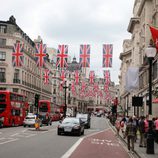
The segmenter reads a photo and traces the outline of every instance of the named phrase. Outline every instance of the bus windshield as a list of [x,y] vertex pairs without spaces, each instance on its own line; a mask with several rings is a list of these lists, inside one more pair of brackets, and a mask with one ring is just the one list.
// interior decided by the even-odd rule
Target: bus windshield
[[48,108],[47,103],[40,103],[39,111],[42,112],[48,112]]

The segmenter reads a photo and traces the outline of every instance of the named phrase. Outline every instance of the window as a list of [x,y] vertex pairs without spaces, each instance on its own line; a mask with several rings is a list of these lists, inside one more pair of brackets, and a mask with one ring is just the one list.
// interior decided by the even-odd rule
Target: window
[[6,33],[7,31],[7,26],[3,25],[0,25],[0,33]]
[[13,92],[19,93],[18,92],[18,88],[13,88]]
[[53,94],[56,94],[56,89],[53,89]]
[[0,82],[5,82],[5,68],[0,68]]
[[19,79],[19,69],[15,69],[14,78],[15,79]]
[[0,51],[0,61],[5,61],[6,59],[6,52],[4,52]]
[[4,39],[0,38],[0,46],[6,46],[6,39]]
[[158,63],[156,61],[153,65],[153,79],[156,79],[157,77],[157,73]]

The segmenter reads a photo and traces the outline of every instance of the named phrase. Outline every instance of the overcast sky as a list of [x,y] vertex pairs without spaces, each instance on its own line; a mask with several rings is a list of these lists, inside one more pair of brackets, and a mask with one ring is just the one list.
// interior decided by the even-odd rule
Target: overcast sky
[[102,68],[102,48],[103,44],[113,44],[113,66],[110,70],[111,76],[111,80],[118,84],[118,78],[121,60],[120,62],[119,58],[119,54],[123,51],[122,46],[123,40],[132,37],[127,31],[127,29],[130,19],[133,15],[132,11],[133,11],[134,0],[4,0],[1,4],[0,14],[1,20],[7,21],[12,14],[16,18],[16,22],[23,31],[33,40],[39,35],[42,37],[44,43],[49,47],[53,47],[57,49],[59,44],[65,44],[69,45],[69,54],[72,58],[75,56],[79,62],[79,50],[80,44],[91,44],[91,50],[90,69],[95,71],[95,74],[103,78],[103,71],[106,68]]

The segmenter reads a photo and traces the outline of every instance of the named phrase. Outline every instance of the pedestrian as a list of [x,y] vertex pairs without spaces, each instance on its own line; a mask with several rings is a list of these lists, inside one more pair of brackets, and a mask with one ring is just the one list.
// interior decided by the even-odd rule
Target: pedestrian
[[145,142],[144,138],[145,134],[145,127],[144,118],[146,117],[142,116],[141,115],[138,125],[140,136],[139,148],[140,147],[144,147],[145,146]]
[[127,143],[129,152],[131,150],[133,154],[134,150],[134,144],[135,140],[136,128],[135,123],[134,125],[132,117],[130,117],[126,127],[124,139],[125,138],[127,137]]
[[40,130],[40,120],[38,116],[36,116],[35,123],[35,128],[36,130]]
[[133,118],[133,122],[136,127],[135,140],[136,143],[137,137],[138,125],[138,116],[137,118],[134,114]]
[[158,143],[158,116],[154,122],[155,126],[155,142]]
[[115,122],[115,127],[117,132],[117,136],[119,136],[120,126],[120,122],[121,121],[117,120]]
[[144,121],[145,128],[144,139],[144,147],[146,147],[147,143],[147,135],[149,128],[148,116],[147,115]]

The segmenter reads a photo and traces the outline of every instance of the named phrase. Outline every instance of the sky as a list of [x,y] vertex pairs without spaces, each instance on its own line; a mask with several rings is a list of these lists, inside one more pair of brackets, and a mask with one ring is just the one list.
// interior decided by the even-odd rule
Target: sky
[[79,50],[81,44],[90,44],[91,48],[90,61],[90,70],[94,70],[96,75],[99,77],[103,77],[103,70],[107,70],[107,68],[102,68],[103,44],[113,44],[113,59],[112,68],[109,68],[111,76],[111,80],[117,84],[119,83],[118,75],[120,74],[120,68],[121,62],[119,58],[120,53],[123,51],[122,45],[124,39],[131,39],[131,34],[127,30],[130,19],[133,15],[133,10],[134,0],[6,0],[2,2],[3,6],[0,10],[0,20],[7,21],[12,14],[16,19],[17,24],[32,40],[36,39],[40,35],[47,47],[52,47],[57,49],[59,44],[64,44],[68,45],[68,53],[73,59],[74,55],[79,63]]

